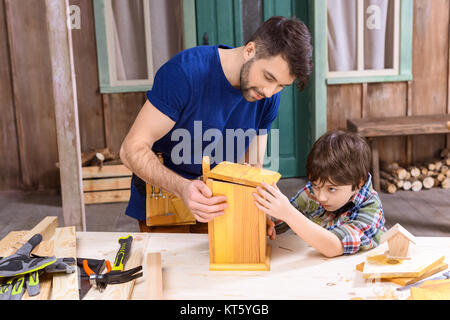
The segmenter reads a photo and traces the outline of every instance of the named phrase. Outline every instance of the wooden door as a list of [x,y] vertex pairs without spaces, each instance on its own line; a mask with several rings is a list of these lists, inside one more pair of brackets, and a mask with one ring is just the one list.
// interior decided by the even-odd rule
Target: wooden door
[[[223,44],[237,47],[243,45],[260,24],[272,16],[277,15],[290,17],[296,16],[308,25],[308,0],[196,0],[195,7],[197,45],[210,45]],[[279,141],[279,165],[277,171],[281,173],[284,178],[306,176],[306,157],[311,145],[309,104],[310,86],[300,94],[295,86],[283,89],[278,116],[272,126],[272,130],[278,130]],[[272,167],[270,161],[274,155],[270,154],[272,133],[271,131],[268,141],[268,152],[265,163],[265,168]]]

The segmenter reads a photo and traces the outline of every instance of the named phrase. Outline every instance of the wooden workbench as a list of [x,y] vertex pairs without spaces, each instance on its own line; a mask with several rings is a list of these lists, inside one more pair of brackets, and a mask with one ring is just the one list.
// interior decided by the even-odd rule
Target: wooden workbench
[[[355,270],[355,266],[365,260],[367,252],[361,252],[354,255],[327,259],[294,234],[283,234],[278,236],[276,240],[267,242],[272,246],[271,271],[209,271],[208,235],[204,234],[133,233],[134,236],[148,237],[147,248],[143,259],[151,252],[161,252],[163,272],[163,287],[164,299],[179,300],[226,300],[255,299],[259,300],[326,299],[336,300],[359,299],[406,299],[409,295],[409,291],[395,291],[398,285],[388,282],[373,282],[363,279],[361,273]],[[117,249],[116,244],[118,238],[129,233],[77,232],[77,256],[113,260]],[[450,262],[450,237],[417,237],[417,245],[427,250],[435,250],[446,256],[445,262]],[[144,276],[136,281],[132,297],[134,299],[146,299],[145,268]]]

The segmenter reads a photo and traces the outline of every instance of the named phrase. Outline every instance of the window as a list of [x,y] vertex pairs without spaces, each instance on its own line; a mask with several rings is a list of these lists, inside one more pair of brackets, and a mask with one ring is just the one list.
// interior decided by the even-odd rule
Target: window
[[151,43],[150,9],[149,0],[96,0],[94,2],[99,63],[100,92],[105,93],[135,91],[144,91],[151,88],[153,79],[153,64]]
[[167,61],[177,53],[183,49],[183,2],[179,0],[94,0],[94,8],[97,48],[100,86],[100,93],[143,92],[151,89],[155,72]]
[[412,44],[412,2],[408,0],[326,0],[326,6],[327,18],[325,23],[327,40],[326,53],[326,61],[327,65],[326,76],[327,84],[336,84],[366,82],[405,81],[412,80],[411,66]]

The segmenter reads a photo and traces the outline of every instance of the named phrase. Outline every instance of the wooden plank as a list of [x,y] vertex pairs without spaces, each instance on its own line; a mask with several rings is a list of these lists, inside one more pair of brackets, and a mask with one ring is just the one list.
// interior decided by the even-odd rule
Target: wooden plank
[[155,252],[153,253],[148,253],[146,257],[146,267],[144,271],[144,275],[146,279],[147,296],[149,300],[163,300],[163,288],[162,275],[161,256],[161,252]]
[[16,129],[15,113],[13,95],[11,72],[11,64],[9,52],[8,33],[6,21],[4,2],[0,0],[0,99],[1,103],[0,108],[1,112],[0,123],[0,154],[2,155],[0,159],[0,190],[20,189],[21,185],[21,180],[20,165],[18,147],[18,141]]
[[[380,83],[368,85],[367,112],[367,118],[380,118],[400,116],[404,116],[407,108],[406,102],[407,90],[405,83]],[[382,137],[377,139],[378,147],[380,151],[380,162],[389,163],[395,161],[404,162],[405,158],[406,141],[406,137]],[[389,108],[385,107],[389,104]]]
[[403,116],[399,117],[374,118],[366,119],[352,119],[348,120],[348,128],[352,131],[356,132],[366,137],[376,137],[391,136],[412,135],[435,134],[450,133],[450,131],[446,125],[447,121],[450,121],[450,115],[442,115],[435,115],[415,116],[407,117]]
[[77,91],[73,55],[73,50],[71,32],[67,27],[67,21],[69,2],[57,0],[45,0],[48,29],[47,30],[50,47],[51,66],[53,85],[53,95],[55,111],[57,134],[58,153],[60,172],[62,201],[64,224],[68,226],[75,226],[80,230],[86,230],[86,222],[83,198],[81,166],[81,151],[79,131]]
[[[78,274],[78,270],[76,267],[76,272],[70,274],[62,273],[53,274],[52,290],[51,299],[54,300],[79,300]],[[54,247],[55,247],[54,251],[56,258],[77,258],[76,247],[76,230],[74,226],[73,227],[57,228],[55,234]]]
[[[54,235],[58,221],[58,217],[46,217],[31,230],[23,232],[23,231],[16,234],[12,233],[0,241],[0,256],[8,256],[13,254],[29,240],[35,234],[39,233],[43,236],[41,243],[35,247],[32,253],[42,256],[54,256]],[[51,276],[47,276],[40,279],[40,294],[33,297],[30,297],[26,291],[22,299],[25,300],[48,300],[51,293],[51,287],[52,281]]]
[[80,142],[82,151],[88,151],[91,149],[98,149],[106,146],[105,139],[103,105],[102,98],[99,92],[98,69],[95,24],[93,9],[93,1],[89,0],[70,0],[70,5],[77,5],[80,9],[81,22],[80,29],[72,29],[74,59],[74,63],[77,82],[77,87],[78,109],[80,129]]
[[430,252],[422,248],[422,252],[418,250],[411,254],[411,260],[402,260],[396,263],[392,262],[393,260],[386,258],[382,251],[378,250],[372,251],[367,258],[363,271],[363,278],[368,279],[394,278],[403,277],[409,277],[413,278],[420,277],[424,274],[435,268],[443,262],[446,257],[438,252]]
[[218,165],[208,173],[208,178],[221,180],[254,187],[260,186],[263,181],[270,185],[275,182],[278,182],[281,177],[281,175],[277,172],[260,168],[228,162],[224,161]]
[[131,191],[129,190],[116,190],[114,191],[106,191],[90,192],[84,193],[84,200],[85,204],[104,203],[124,202],[128,202],[130,198],[130,195]]
[[39,255],[46,255],[42,252],[47,250],[43,247],[45,247],[44,242],[50,241],[54,234],[58,223],[58,217],[46,217],[38,224],[34,228],[30,230],[25,232],[22,236],[16,239],[8,239],[8,246],[0,246],[0,256],[8,256],[13,254],[21,247],[34,235],[38,233],[42,235],[42,241],[32,252]]
[[132,173],[128,168],[123,165],[112,165],[110,166],[106,165],[102,167],[95,166],[87,167],[83,167],[82,170],[83,179],[94,178],[117,177],[131,176],[133,174]]
[[[17,131],[22,181],[25,189],[55,189],[59,187],[59,180],[58,169],[54,166],[58,159],[54,106],[54,102],[52,98],[51,64],[48,42],[45,7],[45,1],[25,1],[4,0],[5,4],[10,48],[11,66],[17,126]],[[30,21],[24,24],[23,21]]]
[[[145,282],[144,276],[139,279],[120,284],[108,285],[106,289],[101,293],[97,290],[89,290],[83,300],[127,300],[131,298],[132,292],[136,281]],[[130,234],[134,237],[128,259],[124,267],[124,270],[128,270],[143,264],[144,251],[147,246],[148,237],[146,235],[138,234]],[[112,243],[109,247],[107,260],[114,261],[115,255],[119,248],[117,243]]]
[[347,119],[351,119],[360,118],[363,112],[361,106],[361,102],[363,98],[362,86],[358,84],[352,84],[350,85],[333,85],[327,87],[327,130],[341,129],[345,129]]
[[[0,241],[0,256],[8,256],[10,252],[12,246],[17,246],[17,243],[20,243],[29,235],[30,231],[14,231],[10,233]],[[40,278],[40,294],[31,298],[26,291],[21,300],[47,300],[50,298],[52,281],[51,280],[51,274]],[[40,247],[41,248],[40,255],[53,255],[53,238],[49,241],[41,242]]]
[[99,191],[123,189],[130,189],[131,181],[131,177],[120,177],[118,178],[109,178],[101,179],[87,180],[83,180],[83,192],[92,191]]
[[[445,114],[448,91],[448,76],[447,72],[448,68],[449,33],[449,17],[450,5],[449,1],[445,0],[428,1],[424,0],[416,0],[414,3],[414,18],[415,22],[413,28],[413,74],[414,78],[412,96],[413,94],[412,115],[439,114]],[[412,137],[412,162],[423,162],[430,161],[445,145],[445,135],[438,135],[434,136],[416,136]]]

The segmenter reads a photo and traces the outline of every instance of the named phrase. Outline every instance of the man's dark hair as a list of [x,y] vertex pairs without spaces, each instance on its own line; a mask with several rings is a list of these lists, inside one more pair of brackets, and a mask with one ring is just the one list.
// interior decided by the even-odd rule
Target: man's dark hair
[[288,18],[280,16],[274,16],[269,19],[256,30],[247,43],[254,42],[256,47],[256,57],[257,59],[275,56],[281,54],[284,59],[288,62],[289,68],[292,74],[296,76],[297,86],[300,92],[305,88],[313,69],[313,53],[312,38],[306,25],[296,18]]
[[319,138],[314,144],[307,158],[307,177],[312,182],[325,183],[326,181],[339,185],[352,185],[353,190],[357,189],[362,181],[364,184],[367,180],[371,162],[371,151],[369,146],[364,138],[355,133],[338,130],[328,132]]

